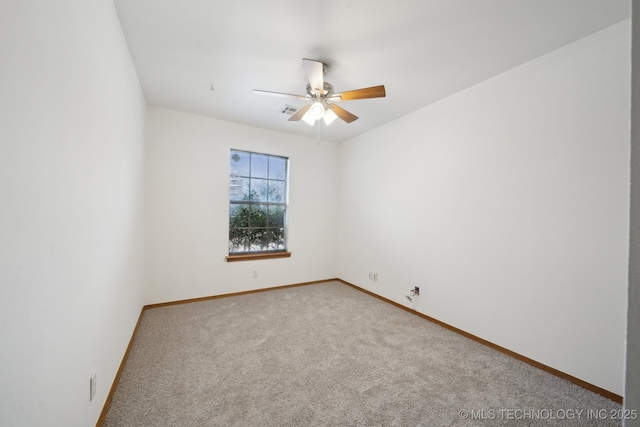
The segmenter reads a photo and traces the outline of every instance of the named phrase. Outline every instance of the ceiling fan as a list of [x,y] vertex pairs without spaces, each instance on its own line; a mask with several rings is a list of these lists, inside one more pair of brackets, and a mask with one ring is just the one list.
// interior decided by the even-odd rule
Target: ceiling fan
[[319,61],[307,59],[302,59],[304,68],[310,83],[306,87],[306,95],[297,95],[253,89],[254,94],[300,99],[311,102],[302,108],[289,119],[289,121],[297,121],[302,120],[313,126],[317,120],[323,119],[327,126],[338,117],[347,123],[355,121],[358,117],[333,103],[335,102],[384,97],[386,96],[385,87],[382,85],[338,93],[334,93],[334,87],[323,79],[328,69],[328,65]]

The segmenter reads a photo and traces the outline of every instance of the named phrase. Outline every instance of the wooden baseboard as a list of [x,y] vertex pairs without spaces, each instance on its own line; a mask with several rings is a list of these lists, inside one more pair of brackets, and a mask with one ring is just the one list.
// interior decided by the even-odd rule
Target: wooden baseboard
[[106,399],[95,427],[102,427],[108,411],[112,399],[118,383],[131,349],[141,321],[145,308],[143,307],[141,311],[130,339],[113,381]]
[[309,285],[334,281],[339,281],[339,279],[329,279],[314,281],[271,287],[231,293],[209,296],[167,302],[152,304],[144,306],[144,309],[148,309],[167,306],[196,302],[229,297],[276,290]]
[[615,402],[623,404],[623,397],[617,394],[568,374],[534,360],[491,342],[426,315],[410,308],[341,279],[335,279],[338,281],[353,288],[393,305],[429,321],[473,340],[528,364],[538,368],[558,377],[562,378],[593,392],[603,396]]

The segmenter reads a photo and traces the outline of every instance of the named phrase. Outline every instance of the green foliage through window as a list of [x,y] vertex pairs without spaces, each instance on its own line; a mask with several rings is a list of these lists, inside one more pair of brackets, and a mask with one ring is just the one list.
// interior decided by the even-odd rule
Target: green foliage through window
[[235,254],[257,252],[274,252],[286,250],[286,206],[287,174],[288,158],[235,150],[231,150],[230,157],[230,204],[229,227],[229,254]]

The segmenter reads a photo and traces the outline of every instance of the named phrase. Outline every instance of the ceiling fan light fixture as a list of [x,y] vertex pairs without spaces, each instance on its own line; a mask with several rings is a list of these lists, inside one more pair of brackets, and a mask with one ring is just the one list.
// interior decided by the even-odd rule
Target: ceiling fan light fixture
[[331,124],[334,120],[338,118],[337,114],[331,109],[327,109],[324,114],[323,119],[325,123],[327,126]]
[[322,103],[318,101],[315,101],[311,106],[309,110],[306,115],[310,115],[312,117],[316,120],[322,119],[325,113],[325,109]]
[[314,125],[316,121],[316,118],[314,117],[307,111],[302,117],[302,120],[311,126],[315,126]]

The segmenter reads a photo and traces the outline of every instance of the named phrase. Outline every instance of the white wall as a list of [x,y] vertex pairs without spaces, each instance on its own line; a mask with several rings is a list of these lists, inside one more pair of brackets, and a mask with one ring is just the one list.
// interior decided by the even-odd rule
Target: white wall
[[[565,47],[344,143],[340,149],[339,234],[337,248],[337,276],[397,302],[409,303],[403,298],[413,286],[420,286],[421,295],[415,309],[492,342],[618,394],[622,394],[625,335],[628,243],[630,23],[626,21]],[[369,271],[380,274],[377,283],[368,279]]]
[[[96,422],[140,312],[143,300],[141,249],[143,202],[144,101],[112,1],[58,0],[11,0],[2,2],[0,26],[0,426],[90,426]],[[97,371],[97,396],[89,401],[89,377]]]
[[[630,410],[640,410],[640,366],[637,362],[640,358],[640,6],[636,2],[632,7],[632,19],[633,23],[632,36],[632,80],[631,141],[631,192],[629,277],[627,343],[625,386],[624,407]],[[640,419],[634,420],[625,420],[625,427],[640,426]]]
[[[147,111],[146,186],[146,219],[148,270],[147,303],[155,303],[326,279],[335,278],[334,261],[337,209],[337,145],[241,125],[152,107]],[[291,258],[226,263],[225,257],[228,253],[229,152],[231,148],[284,156],[290,159],[289,249],[292,253]],[[255,269],[259,277],[252,278]]]

